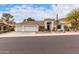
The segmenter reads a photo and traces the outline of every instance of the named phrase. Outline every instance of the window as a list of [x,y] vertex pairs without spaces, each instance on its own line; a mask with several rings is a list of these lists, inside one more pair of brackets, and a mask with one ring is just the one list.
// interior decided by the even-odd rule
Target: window
[[61,25],[59,25],[58,24],[57,29],[60,29],[61,27]]

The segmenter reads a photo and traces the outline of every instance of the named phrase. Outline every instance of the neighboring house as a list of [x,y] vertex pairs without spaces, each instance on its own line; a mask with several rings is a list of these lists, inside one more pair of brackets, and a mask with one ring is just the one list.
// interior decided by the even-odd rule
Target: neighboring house
[[64,31],[64,26],[68,24],[62,20],[59,20],[58,26],[56,23],[55,19],[46,19],[43,21],[29,21],[25,20],[21,23],[16,23],[15,31],[20,31],[25,32],[23,31],[34,32],[32,31],[36,32],[40,31],[41,27],[44,27],[44,30],[47,31],[52,31],[54,27],[58,29],[56,30],[60,30]]

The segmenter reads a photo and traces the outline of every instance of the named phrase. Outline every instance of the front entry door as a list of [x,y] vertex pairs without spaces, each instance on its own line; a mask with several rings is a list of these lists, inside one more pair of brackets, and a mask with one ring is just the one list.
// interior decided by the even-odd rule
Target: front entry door
[[51,26],[51,22],[47,22],[47,31],[51,31],[51,28],[50,30]]
[[57,29],[61,29],[61,25],[57,25]]
[[50,25],[47,25],[47,30],[50,31]]

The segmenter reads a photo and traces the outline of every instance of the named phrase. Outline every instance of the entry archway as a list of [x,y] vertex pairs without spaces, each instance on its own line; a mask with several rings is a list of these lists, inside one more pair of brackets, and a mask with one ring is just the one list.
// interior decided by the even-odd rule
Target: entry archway
[[51,31],[51,22],[47,22],[47,31]]

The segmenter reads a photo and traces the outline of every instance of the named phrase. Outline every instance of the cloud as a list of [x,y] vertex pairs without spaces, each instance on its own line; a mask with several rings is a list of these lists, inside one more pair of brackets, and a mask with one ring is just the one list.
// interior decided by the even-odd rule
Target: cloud
[[52,14],[52,10],[47,9],[43,7],[35,8],[31,6],[21,5],[23,6],[16,6],[14,7],[9,9],[9,13],[12,14],[17,22],[20,22],[29,17],[31,17],[37,20],[44,20],[44,18],[52,18],[53,17]]
[[27,17],[31,17],[35,19],[36,20],[44,20],[46,18],[56,18],[56,13],[58,13],[59,17],[60,18],[66,17],[66,15],[71,11],[76,8],[79,8],[79,5],[68,5],[70,4],[66,5],[60,4],[57,6],[57,9],[55,5],[50,5],[50,7],[52,8],[48,9],[44,7],[37,7],[35,8],[31,5],[19,5],[21,6],[17,5],[11,8],[7,8],[5,9],[9,11],[5,11],[5,13],[9,13],[13,15],[15,19],[16,22],[22,22],[23,20],[29,18]]
[[53,9],[53,13],[54,12],[59,14],[59,18],[66,17],[69,12],[76,8],[79,8],[79,5],[75,4],[59,4],[57,7],[57,9],[55,5],[52,5]]

